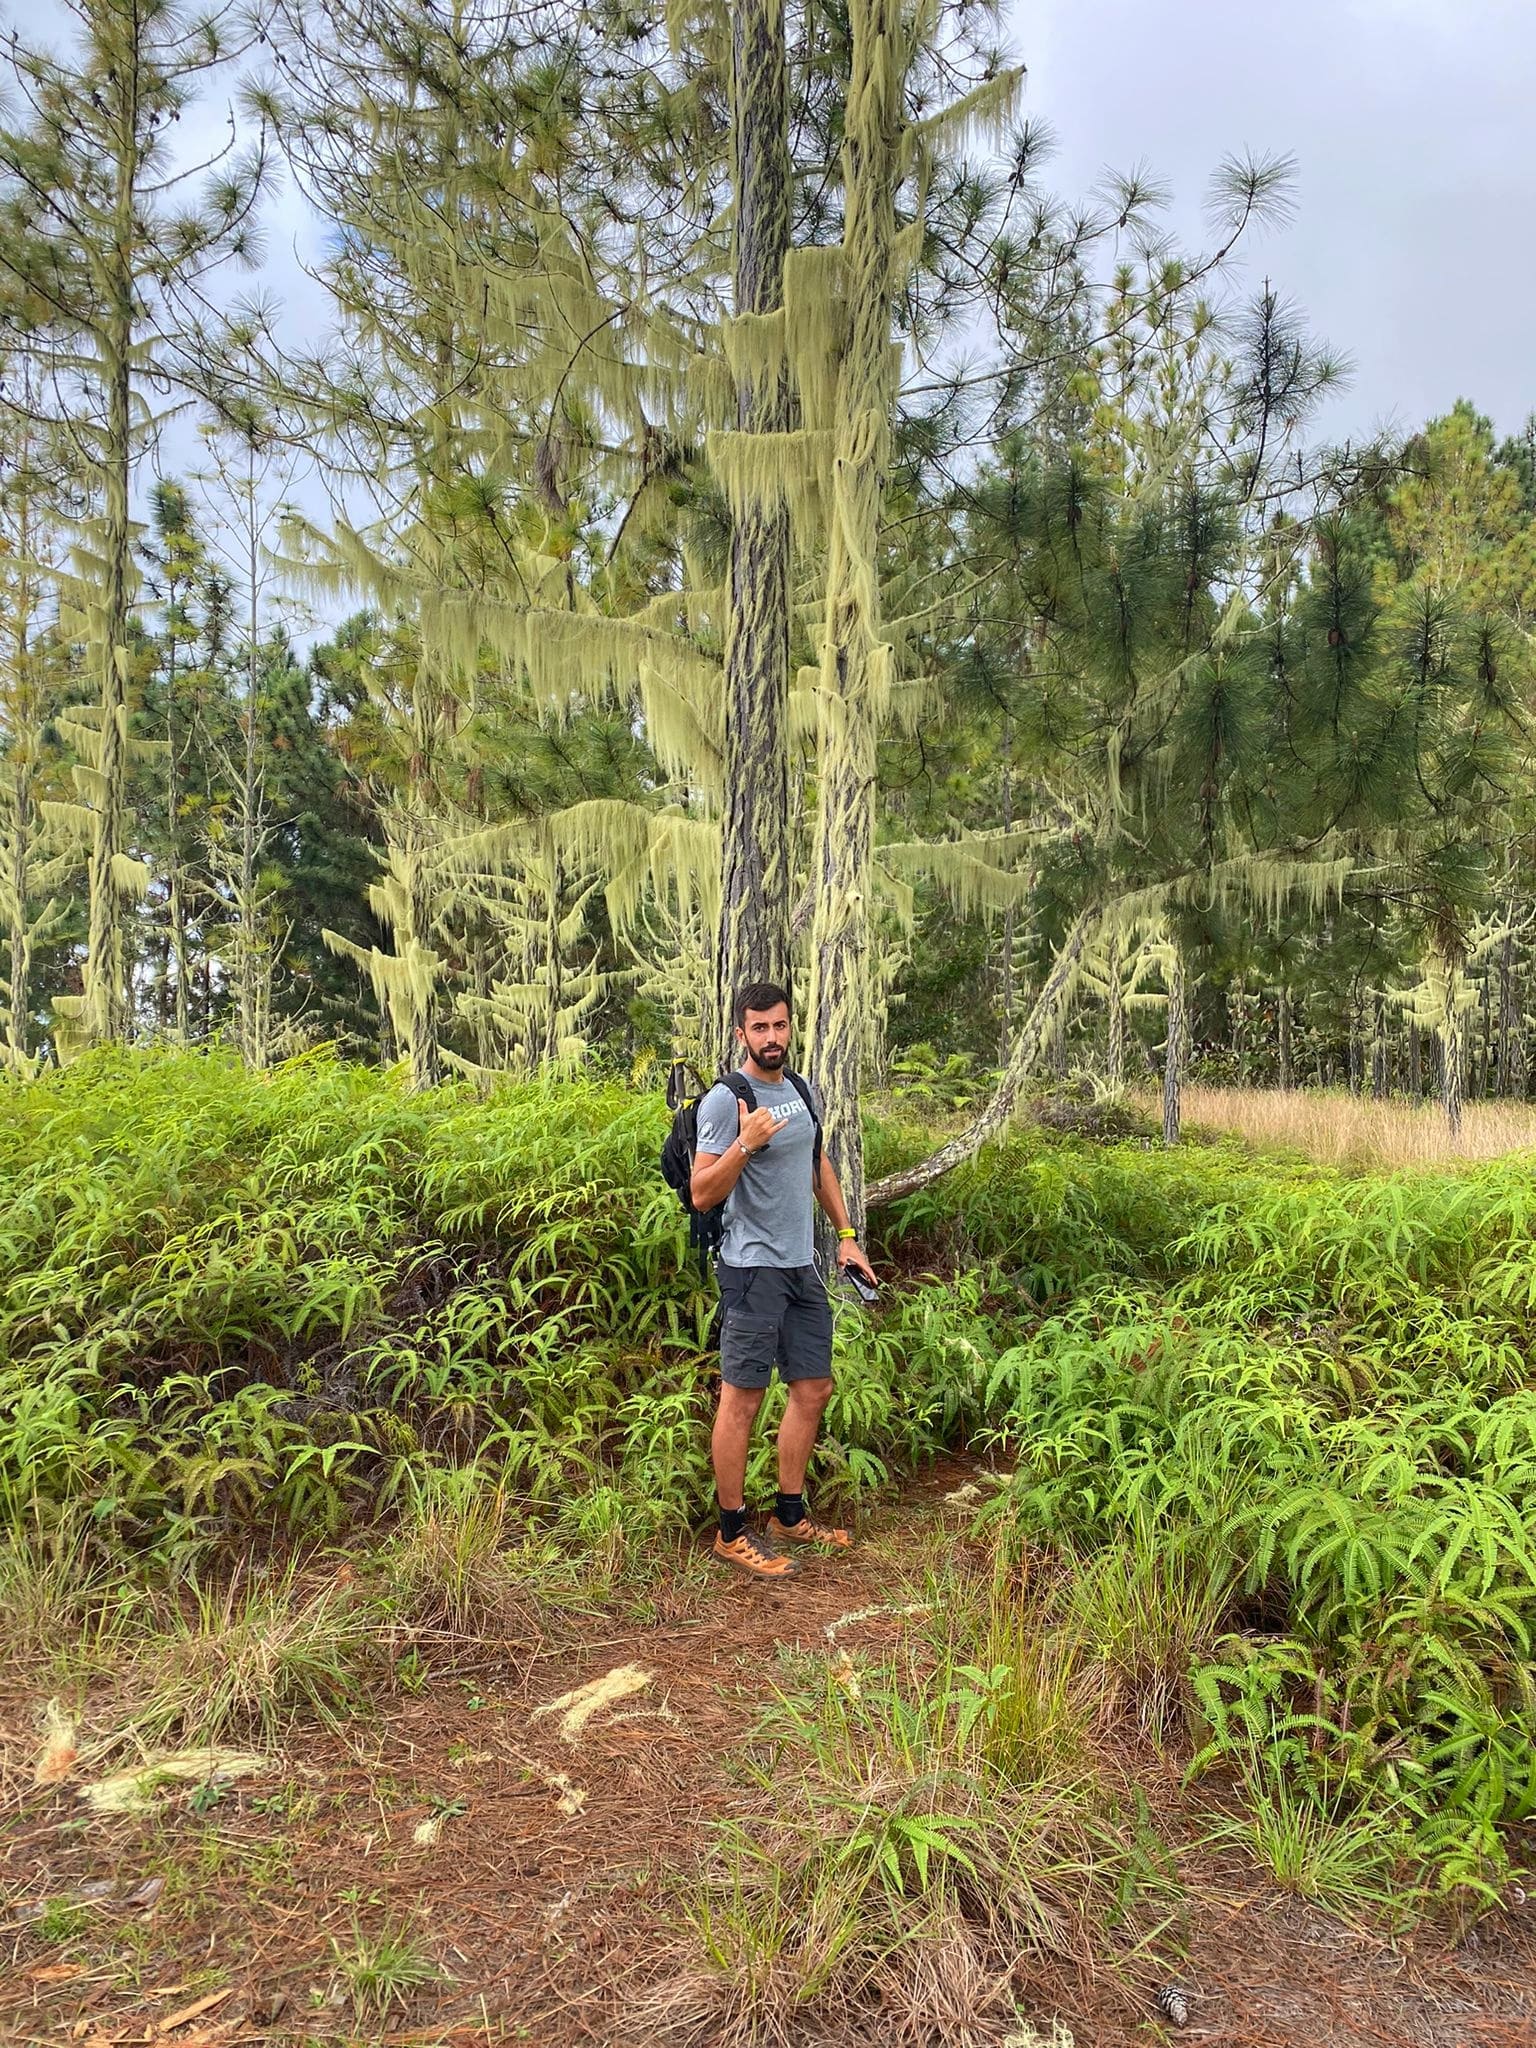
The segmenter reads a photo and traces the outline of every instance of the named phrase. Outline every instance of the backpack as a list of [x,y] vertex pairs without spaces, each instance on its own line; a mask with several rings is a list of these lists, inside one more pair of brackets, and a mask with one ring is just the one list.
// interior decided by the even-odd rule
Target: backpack
[[[673,1111],[673,1122],[660,1154],[661,1173],[689,1217],[691,1245],[698,1251],[702,1269],[707,1272],[710,1259],[717,1257],[724,1229],[724,1203],[702,1212],[694,1207],[691,1191],[691,1178],[697,1147],[697,1108],[711,1085],[725,1085],[750,1114],[758,1106],[750,1081],[738,1070],[723,1071],[716,1084],[704,1084],[694,1069],[678,1061],[669,1070],[666,1091],[667,1104]],[[818,1181],[822,1157],[822,1126],[805,1079],[786,1068],[783,1077],[795,1088],[813,1121],[813,1185]],[[687,1092],[690,1077],[695,1091]]]

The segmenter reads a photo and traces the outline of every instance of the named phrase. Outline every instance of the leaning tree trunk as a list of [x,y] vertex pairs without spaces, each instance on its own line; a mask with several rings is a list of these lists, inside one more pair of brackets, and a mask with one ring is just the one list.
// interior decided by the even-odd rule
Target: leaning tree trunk
[[1024,1084],[1038,1067],[1049,1035],[1075,986],[1083,952],[1099,926],[1102,912],[1094,905],[1080,914],[1068,933],[1018,1035],[994,1096],[971,1124],[926,1159],[872,1184],[866,1192],[865,1209],[874,1210],[924,1187],[973,1156],[981,1146],[1002,1133],[1014,1114]]
[[1167,1025],[1162,1095],[1164,1140],[1169,1146],[1178,1142],[1181,1128],[1181,1084],[1187,1034],[1187,987],[1185,961],[1182,950],[1175,945],[1168,986]]
[[[789,887],[789,514],[783,498],[738,505],[732,523],[729,572],[730,597],[724,668],[724,780],[720,917],[716,950],[717,1049],[723,1065],[731,1059],[734,993],[749,980],[789,983],[791,959]],[[782,0],[734,0],[732,15],[732,81],[735,190],[735,313],[752,321],[781,311],[790,222],[787,77]],[[790,424],[787,374],[781,355],[769,375],[754,375],[746,350],[737,392],[737,425],[745,433],[782,433]]]
[[824,623],[817,697],[819,801],[814,869],[816,896],[812,927],[811,1042],[826,1109],[826,1144],[855,1228],[862,1227],[865,1203],[859,1106],[860,1066],[871,1000],[869,880],[872,864],[878,723],[892,671],[893,651],[879,639],[878,523],[888,461],[894,382],[891,330],[897,284],[894,205],[903,125],[903,21],[899,0],[853,0],[851,77],[845,115],[843,264],[847,326],[836,390]]

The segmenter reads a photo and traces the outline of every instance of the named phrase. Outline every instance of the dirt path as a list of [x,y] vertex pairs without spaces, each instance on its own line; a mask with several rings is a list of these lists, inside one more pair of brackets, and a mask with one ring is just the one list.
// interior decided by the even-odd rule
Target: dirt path
[[[887,1598],[876,1569],[862,1553],[816,1562],[782,1592],[698,1572],[649,1619],[588,1618],[536,1654],[511,1643],[429,1673],[418,1696],[393,1698],[334,1735],[296,1741],[272,1771],[233,1786],[211,1805],[181,1796],[145,1816],[83,1821],[71,1787],[32,1788],[17,1763],[36,1737],[13,1724],[7,1750],[14,1796],[0,1853],[0,2041],[22,2048],[72,2041],[98,2048],[157,2042],[176,2048],[297,2047],[311,2042],[536,2043],[545,2048],[636,2040],[627,2016],[631,1991],[652,1977],[707,1825],[750,1807],[741,1751],[757,1710],[803,1659],[827,1656],[829,1624]],[[1430,1936],[1398,1953],[1278,1897],[1248,1872],[1189,1853],[1180,1862],[1190,1892],[1189,2021],[1177,2038],[1224,2048],[1535,2048],[1536,1914],[1524,1907],[1492,1923],[1460,1953]],[[345,1964],[391,1929],[405,1929],[443,1973],[384,2019],[358,2024],[344,1998]],[[1079,2048],[1115,2048],[1160,2037],[1153,2020],[1109,1981],[1090,2007],[1063,2014]],[[533,1711],[626,1666],[646,1676],[567,1740],[558,1714]],[[1167,1769],[1148,1795],[1175,1843],[1194,1832],[1175,1773]],[[892,1639],[902,1620],[879,1615],[846,1622],[837,1640],[867,1650]],[[85,1887],[111,1882],[113,1897],[80,1899]]]

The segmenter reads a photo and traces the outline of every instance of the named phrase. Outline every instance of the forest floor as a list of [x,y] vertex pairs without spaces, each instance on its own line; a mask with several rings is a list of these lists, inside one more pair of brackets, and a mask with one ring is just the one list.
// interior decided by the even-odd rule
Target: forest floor
[[[43,1701],[15,1669],[0,1681],[0,2040],[14,2048],[83,2042],[85,2048],[236,2048],[236,2044],[575,2044],[772,2039],[778,2048],[854,2048],[865,2028],[758,2036],[699,2017],[673,2034],[655,2016],[683,2017],[705,1960],[682,1903],[717,1823],[752,1814],[752,1724],[779,1687],[836,1660],[888,1648],[913,1621],[895,1610],[915,1600],[900,1563],[955,1524],[936,1505],[966,1472],[950,1464],[870,1521],[850,1556],[814,1561],[782,1591],[724,1576],[700,1552],[638,1599],[620,1594],[526,1639],[450,1641],[411,1677],[330,1729],[297,1729],[232,1781],[162,1787],[141,1814],[97,1815],[81,1794],[93,1773],[86,1739],[50,1785],[36,1783]],[[1099,1963],[1031,1979],[1035,2031],[954,2033],[955,2044],[1064,2039],[1092,2048],[1172,2038],[1240,2048],[1536,2048],[1536,1905],[1519,1894],[1459,1943],[1432,1922],[1399,1939],[1330,1917],[1278,1891],[1232,1851],[1204,1846],[1214,1794],[1183,1789],[1180,1758],[1132,1736],[1099,1760],[1107,1780],[1138,1788],[1183,1888],[1178,1923],[1138,1977]],[[631,1687],[576,1730],[539,1708],[626,1666]],[[1167,1981],[1189,1994],[1189,2018],[1176,2036],[1155,2013],[1154,1992]]]

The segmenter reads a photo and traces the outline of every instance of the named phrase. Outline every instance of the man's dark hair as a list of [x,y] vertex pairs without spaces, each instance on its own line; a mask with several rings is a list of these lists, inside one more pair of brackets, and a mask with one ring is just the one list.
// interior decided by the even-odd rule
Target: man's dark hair
[[780,985],[768,982],[752,982],[742,987],[736,995],[733,1012],[736,1028],[744,1028],[747,1011],[766,1012],[782,1005],[790,1009],[790,996],[788,990]]

